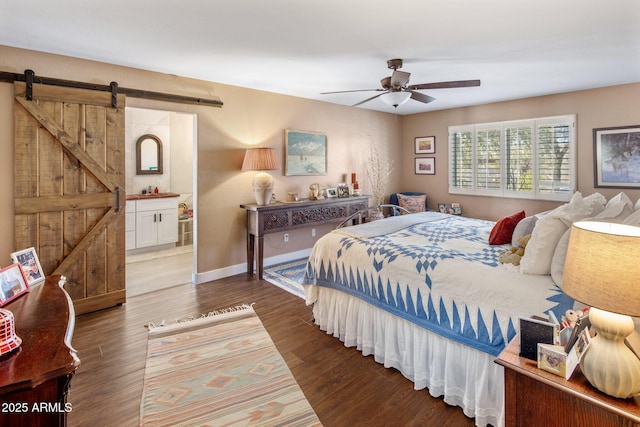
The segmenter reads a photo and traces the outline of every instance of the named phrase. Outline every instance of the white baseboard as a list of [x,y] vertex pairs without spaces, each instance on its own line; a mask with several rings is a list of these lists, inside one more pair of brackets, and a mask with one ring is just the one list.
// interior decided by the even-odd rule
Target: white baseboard
[[[192,283],[199,284],[247,272],[246,263],[243,263],[225,267],[218,269],[194,274],[192,278]],[[309,256],[311,252],[311,248],[279,255],[264,259],[264,267],[304,258]]]

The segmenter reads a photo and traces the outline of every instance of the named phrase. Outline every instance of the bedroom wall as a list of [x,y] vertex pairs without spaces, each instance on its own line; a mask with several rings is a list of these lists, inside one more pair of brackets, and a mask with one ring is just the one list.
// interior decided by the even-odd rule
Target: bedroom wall
[[[576,113],[577,117],[577,189],[585,195],[598,191],[608,198],[619,193],[621,189],[594,188],[593,143],[592,130],[596,128],[635,125],[640,125],[640,83],[624,85],[545,96],[477,106],[412,115],[403,117],[402,155],[403,163],[402,184],[407,191],[425,191],[431,207],[441,203],[460,202],[465,216],[495,220],[523,209],[529,214],[543,211],[559,205],[559,203],[448,194],[448,126],[541,117]],[[414,137],[436,135],[436,175],[414,175]],[[634,202],[640,197],[640,190],[624,190]]]
[[[394,115],[287,96],[90,61],[0,46],[1,71],[21,73],[26,69],[33,69],[36,75],[102,84],[116,81],[122,87],[142,89],[197,97],[218,98],[224,102],[223,108],[216,108],[128,98],[127,106],[197,114],[197,170],[198,188],[196,212],[198,216],[197,241],[197,270],[202,281],[244,271],[246,250],[245,211],[239,208],[240,204],[254,202],[251,187],[253,172],[240,172],[245,149],[252,145],[277,148],[283,167],[283,128],[295,129],[328,133],[328,172],[326,176],[286,177],[282,171],[273,171],[276,195],[284,197],[289,190],[308,196],[309,185],[316,182],[330,187],[344,180],[344,175],[355,172],[364,177],[363,156],[372,140],[382,149],[398,145],[401,137],[401,121]],[[4,152],[0,159],[0,181],[4,187],[0,194],[0,253],[1,265],[7,265],[13,248],[13,89],[11,84],[0,83],[0,144]],[[318,237],[311,238],[310,230],[290,231],[290,240],[286,245],[281,234],[272,234],[265,238],[266,257],[308,249]],[[392,177],[388,191],[399,191],[400,175]],[[401,164],[401,153],[396,150],[387,150],[395,164]],[[370,194],[370,184],[360,178],[364,193]],[[318,236],[331,228],[318,226]]]

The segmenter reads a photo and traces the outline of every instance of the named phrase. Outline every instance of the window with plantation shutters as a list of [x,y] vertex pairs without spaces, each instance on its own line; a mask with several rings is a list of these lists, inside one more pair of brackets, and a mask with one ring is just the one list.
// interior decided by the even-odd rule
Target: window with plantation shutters
[[575,177],[575,115],[562,116],[515,121],[479,124],[449,127],[450,153],[449,159],[450,165],[449,192],[453,194],[466,194],[505,197],[568,201],[576,188]]

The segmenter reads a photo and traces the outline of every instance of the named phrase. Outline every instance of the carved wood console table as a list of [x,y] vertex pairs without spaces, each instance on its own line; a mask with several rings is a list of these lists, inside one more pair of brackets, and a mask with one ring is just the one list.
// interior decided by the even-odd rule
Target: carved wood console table
[[307,227],[315,225],[333,222],[340,222],[356,211],[363,210],[368,207],[368,200],[370,196],[365,195],[345,198],[330,198],[312,201],[308,200],[293,203],[278,202],[263,206],[255,204],[244,204],[239,207],[247,209],[247,273],[253,277],[253,264],[255,256],[258,279],[263,279],[264,239],[264,235],[266,234]]

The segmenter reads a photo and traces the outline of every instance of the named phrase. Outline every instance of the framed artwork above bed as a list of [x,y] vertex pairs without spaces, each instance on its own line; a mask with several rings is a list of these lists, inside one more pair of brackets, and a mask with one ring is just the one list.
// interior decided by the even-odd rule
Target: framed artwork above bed
[[640,125],[631,126],[600,128],[593,129],[594,149],[594,169],[595,187],[607,188],[640,188]]

